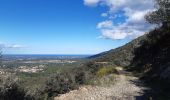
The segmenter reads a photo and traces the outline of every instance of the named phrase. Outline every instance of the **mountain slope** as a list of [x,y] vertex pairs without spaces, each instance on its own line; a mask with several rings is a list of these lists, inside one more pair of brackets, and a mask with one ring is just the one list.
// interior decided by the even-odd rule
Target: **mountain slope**
[[159,77],[161,79],[167,79],[167,81],[170,80],[170,28],[158,28],[160,29],[155,29],[155,30],[150,32],[150,34],[148,34],[147,38],[142,45],[138,48],[136,48],[134,54],[135,56],[131,64],[132,65],[135,67],[133,68],[140,72],[150,73],[150,77]]
[[[115,64],[115,65],[124,66],[128,66],[133,67],[133,69],[140,72],[145,72],[154,71],[158,72],[153,76],[158,76],[170,79],[170,68],[168,67],[170,64],[170,28],[165,28],[161,27],[150,32],[149,33],[134,40],[121,47],[96,55],[89,57],[95,61],[100,62],[111,62]],[[165,75],[162,73],[165,73],[169,75]],[[166,72],[165,70],[166,68]]]
[[90,58],[98,62],[111,62],[115,64],[115,65],[122,66],[129,66],[134,57],[134,52],[135,48],[136,48],[140,47],[145,40],[146,36],[145,34],[144,36],[142,36],[132,41],[121,47],[114,49],[113,49],[109,51],[105,52],[89,57]]
[[[153,88],[156,93],[156,95],[154,92],[154,96],[156,96],[156,99],[153,100],[170,100],[168,99],[162,98],[163,97],[165,97],[170,98],[170,90],[169,92],[170,86],[169,87],[170,81],[170,27],[161,27],[156,29],[141,37],[140,37],[125,45],[116,49],[111,50],[95,56],[90,57],[96,61],[103,62],[101,61],[107,62],[111,62],[115,64],[116,65],[123,66],[127,66],[130,70],[140,74],[145,81],[146,82]],[[161,96],[161,97],[161,99],[157,99],[160,98],[157,96]]]
[[149,33],[145,42],[138,48],[136,48],[134,53],[135,57],[133,59],[131,63],[131,66],[133,66],[131,70],[143,74],[143,78],[147,84],[148,82],[150,86],[153,89],[151,94],[156,97],[152,99],[156,100],[169,100],[170,96],[170,90],[169,92],[170,86],[169,87],[170,81],[170,28],[161,28],[153,30]]

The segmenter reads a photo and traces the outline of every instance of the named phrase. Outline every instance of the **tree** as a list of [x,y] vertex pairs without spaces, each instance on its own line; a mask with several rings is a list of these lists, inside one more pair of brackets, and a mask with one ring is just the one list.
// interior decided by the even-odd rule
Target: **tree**
[[169,27],[170,25],[170,0],[155,0],[155,8],[158,9],[152,12],[149,12],[145,17],[146,21],[147,21],[152,24],[162,24],[164,28],[165,27]]
[[0,67],[2,67],[2,50],[0,46]]

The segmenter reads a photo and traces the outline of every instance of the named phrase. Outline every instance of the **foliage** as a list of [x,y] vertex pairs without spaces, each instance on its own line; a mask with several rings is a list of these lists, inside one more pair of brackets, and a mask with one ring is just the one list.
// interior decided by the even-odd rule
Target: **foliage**
[[155,0],[155,6],[157,10],[152,12],[149,12],[145,17],[148,22],[152,24],[169,24],[170,22],[170,1],[168,0]]
[[116,70],[112,67],[104,67],[100,69],[99,69],[96,74],[98,77],[102,77],[106,75],[110,74],[114,72],[116,72]]
[[2,67],[2,56],[3,58],[2,53],[2,49],[0,45],[0,67]]
[[14,79],[8,78],[4,78],[6,79],[1,79],[0,90],[0,100],[30,100],[31,97],[28,95],[27,95],[25,90],[20,87],[18,82]]
[[67,73],[56,73],[58,74],[54,75],[47,80],[45,84],[44,91],[46,93],[47,93],[48,98],[59,95],[59,94],[63,94],[73,89],[75,89],[76,85],[75,84],[74,78]]
[[76,67],[65,70],[58,72],[55,74],[51,75],[42,87],[43,94],[49,99],[60,94],[63,94],[70,91],[71,90],[78,88],[80,85],[84,84],[88,84],[90,80],[94,77],[99,68],[100,68],[99,65],[98,65],[93,62],[90,62],[83,64],[79,67]]
[[[166,97],[170,98],[169,96],[170,94],[169,90],[170,88],[169,83],[170,85],[170,65],[169,61],[170,57],[170,30],[166,28],[162,27],[160,28],[158,28],[150,32],[147,36],[145,40],[141,46],[135,49],[134,55],[135,55],[133,59],[129,68],[137,73],[141,73],[141,77],[153,90],[151,91],[153,95],[153,100],[159,100],[158,96],[162,97],[163,94],[166,95],[163,97],[167,98]],[[160,100],[164,100],[165,99],[160,99]],[[163,93],[161,93],[162,91]]]

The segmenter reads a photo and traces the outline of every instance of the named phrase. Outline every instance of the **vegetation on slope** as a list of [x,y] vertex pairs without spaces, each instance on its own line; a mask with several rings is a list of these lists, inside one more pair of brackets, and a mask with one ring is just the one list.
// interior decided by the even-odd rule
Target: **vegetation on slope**
[[29,94],[28,96],[26,92],[22,87],[21,89],[20,84],[14,77],[10,78],[9,77],[7,78],[0,78],[0,99],[3,100],[34,100],[30,98],[32,98]]
[[111,62],[114,64],[112,65],[119,66],[129,66],[131,62],[135,55],[134,54],[135,47],[136,48],[140,47],[145,40],[146,39],[146,35],[140,37],[136,39],[135,39],[131,42],[130,42],[123,46],[115,49],[113,49],[109,51],[96,55],[89,57],[91,59],[97,62]]
[[156,29],[150,32],[150,34],[148,34],[146,41],[140,47],[135,49],[135,56],[131,63],[131,69],[132,71],[136,71],[138,73],[142,73],[143,75],[143,79],[144,79],[148,82],[158,90],[155,91],[159,92],[161,88],[167,95],[167,97],[170,93],[169,91],[170,87],[168,84],[170,84],[170,62],[169,64],[170,58],[170,29],[165,28],[161,27],[163,28]]
[[126,66],[127,69],[141,75],[141,79],[144,79],[146,83],[148,83],[155,92],[151,94],[154,99],[155,100],[168,100],[170,92],[169,93],[170,85],[169,87],[170,81],[170,28],[162,26],[162,27],[154,29],[154,30],[143,36],[136,39],[129,43],[124,46],[109,51],[95,56],[90,57],[95,61],[100,62],[111,62],[116,65],[120,66]]

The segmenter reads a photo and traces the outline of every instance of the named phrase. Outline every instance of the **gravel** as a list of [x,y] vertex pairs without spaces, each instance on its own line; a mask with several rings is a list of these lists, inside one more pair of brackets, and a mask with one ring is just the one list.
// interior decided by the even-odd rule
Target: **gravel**
[[68,93],[60,95],[60,96],[54,98],[54,100],[142,100],[141,96],[145,92],[143,91],[149,88],[144,87],[143,84],[138,78],[131,75],[119,74],[121,75],[117,75],[116,82],[114,85],[102,87],[103,86],[83,86],[78,89],[79,90],[74,90]]

